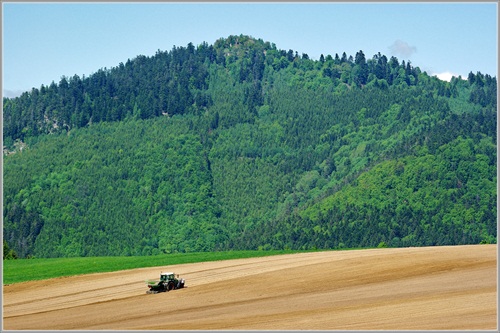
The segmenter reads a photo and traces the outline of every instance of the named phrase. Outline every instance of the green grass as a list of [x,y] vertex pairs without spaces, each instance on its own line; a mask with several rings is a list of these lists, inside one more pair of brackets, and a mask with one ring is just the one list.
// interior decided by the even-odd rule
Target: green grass
[[230,251],[226,252],[210,252],[179,254],[169,254],[153,256],[107,257],[61,258],[3,260],[3,285],[29,281],[84,274],[107,272],[146,267],[164,266],[189,263],[257,257],[302,252],[306,251]]

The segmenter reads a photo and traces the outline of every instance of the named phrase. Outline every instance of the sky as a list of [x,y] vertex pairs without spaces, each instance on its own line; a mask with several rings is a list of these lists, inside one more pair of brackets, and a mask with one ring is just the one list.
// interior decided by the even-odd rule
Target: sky
[[361,49],[368,59],[379,52],[389,58],[393,56],[411,63],[429,74],[448,80],[452,75],[466,78],[469,72],[498,75],[498,2],[445,2],[441,3],[403,2],[352,3],[344,2],[288,2],[180,3],[162,2],[140,3],[136,2],[110,3],[36,3],[2,2],[2,91],[4,97],[15,97],[26,91],[54,82],[58,83],[62,76],[88,76],[102,68],[111,68],[139,55],[152,56],[159,50],[168,52],[175,46],[186,46],[191,42],[196,46],[204,42],[212,45],[218,38],[243,34],[274,43],[278,49],[290,50],[308,54],[310,58],[317,60],[321,54],[325,56],[345,53],[354,56]]

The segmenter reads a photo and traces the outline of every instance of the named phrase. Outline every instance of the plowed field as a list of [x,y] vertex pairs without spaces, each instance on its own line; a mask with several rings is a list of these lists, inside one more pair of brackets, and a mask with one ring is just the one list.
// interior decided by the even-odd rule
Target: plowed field
[[[270,257],[189,264],[86,275],[15,284],[4,286],[3,325],[5,330],[104,330],[146,330],[346,330],[497,330],[497,245],[463,246],[337,251],[283,255]],[[187,288],[159,294],[146,294],[145,280],[158,278],[160,271],[173,271],[185,278]]]

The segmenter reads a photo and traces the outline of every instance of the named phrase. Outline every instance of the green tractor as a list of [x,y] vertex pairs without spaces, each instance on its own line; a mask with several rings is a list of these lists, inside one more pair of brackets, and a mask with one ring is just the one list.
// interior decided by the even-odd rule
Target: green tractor
[[149,288],[148,294],[169,291],[176,289],[184,288],[185,283],[185,279],[179,279],[179,275],[174,274],[176,273],[171,272],[163,273],[163,271],[160,275],[160,280],[150,280],[146,281]]

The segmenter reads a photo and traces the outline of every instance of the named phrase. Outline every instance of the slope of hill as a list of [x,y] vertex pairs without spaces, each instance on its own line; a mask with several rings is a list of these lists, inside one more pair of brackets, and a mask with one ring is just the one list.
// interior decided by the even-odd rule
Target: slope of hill
[[454,78],[449,82],[439,81],[409,63],[377,54],[368,60],[361,50],[353,57],[328,55],[315,62],[305,54],[281,50],[268,42],[242,35],[223,38],[210,45],[180,47],[148,57],[140,56],[112,69],[103,69],[86,78],[72,77],[32,90],[15,99],[4,99],[4,240],[22,257],[94,256],[99,255],[144,255],[160,253],[264,248],[295,249],[389,246],[411,246],[478,243],[496,243],[496,77],[471,72],[466,80]]
[[[458,330],[469,331],[498,329],[497,280],[497,245],[438,246],[437,247],[370,249],[351,251],[330,251],[175,265],[110,272],[12,284],[3,287],[3,328],[7,330],[260,330],[398,330]],[[185,279],[187,288],[154,295],[146,294],[145,279],[157,277],[159,272],[168,270],[178,273]]]

